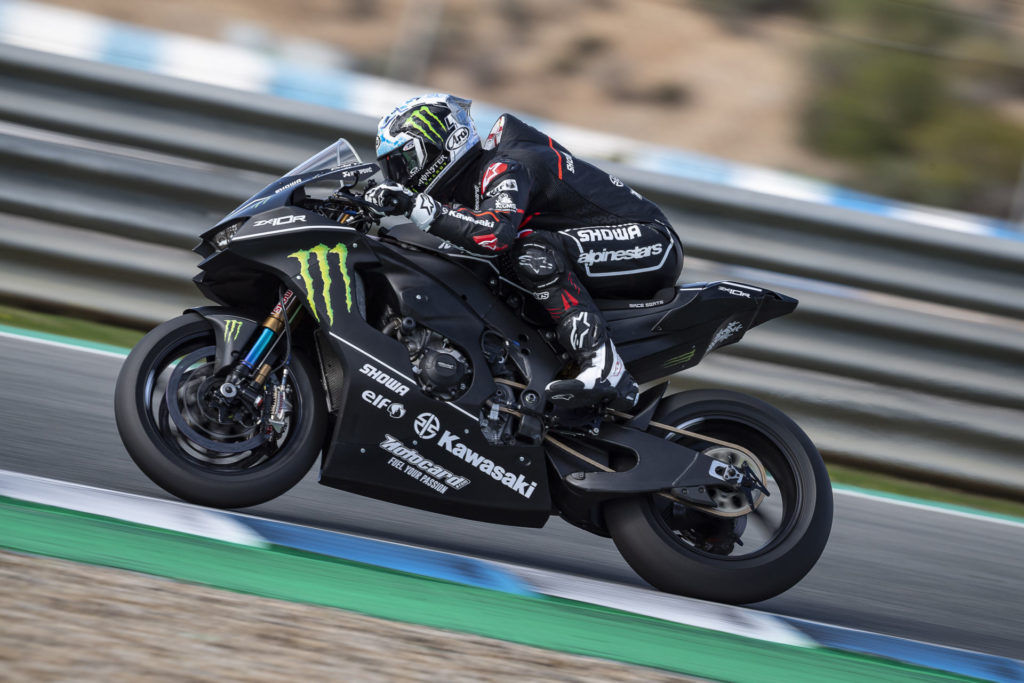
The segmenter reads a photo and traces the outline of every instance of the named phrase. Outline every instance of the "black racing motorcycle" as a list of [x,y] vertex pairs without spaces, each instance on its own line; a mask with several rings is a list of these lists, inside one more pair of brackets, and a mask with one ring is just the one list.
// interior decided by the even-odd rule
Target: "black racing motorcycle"
[[620,354],[636,381],[650,384],[629,413],[599,407],[556,409],[545,398],[546,383],[571,370],[542,310],[499,259],[481,258],[409,225],[384,226],[360,194],[379,171],[341,139],[250,198],[203,235],[195,251],[204,258],[194,282],[216,306],[198,307],[156,327],[132,350],[119,375],[115,398],[118,430],[131,457],[154,482],[180,499],[221,509],[251,506],[272,500],[297,484],[321,455],[319,482],[327,486],[448,515],[509,525],[541,527],[553,513],[589,532],[610,537],[636,573],[660,590],[729,603],[764,601],[796,584],[818,560],[830,532],[833,505],[829,477],[815,446],[793,421],[763,401],[731,391],[696,390],[666,395],[667,377],[695,365],[716,348],[737,342],[752,327],[795,310],[797,300],[768,290],[733,282],[702,283],[665,289],[650,300],[599,301]]

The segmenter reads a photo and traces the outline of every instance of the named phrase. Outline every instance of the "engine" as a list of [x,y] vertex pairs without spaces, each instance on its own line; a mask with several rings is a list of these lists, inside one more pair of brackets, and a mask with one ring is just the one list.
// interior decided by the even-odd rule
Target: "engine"
[[[511,344],[495,331],[487,330],[481,340],[481,352],[497,385],[495,392],[480,408],[480,428],[486,439],[493,444],[510,444],[519,440],[539,444],[542,435],[541,424],[537,417],[521,414],[517,388],[523,388],[528,381],[524,357],[517,350],[518,344]],[[466,393],[473,379],[473,369],[466,352],[443,335],[420,324],[411,317],[400,317],[388,307],[382,321],[382,331],[400,341],[408,351],[413,373],[423,391],[432,398],[449,401],[458,399]],[[529,406],[536,405],[536,392],[524,392],[522,400]]]
[[472,376],[472,370],[466,355],[452,344],[449,339],[417,323],[411,318],[403,318],[397,326],[396,336],[408,349],[414,373],[424,392],[433,397],[444,400],[452,400],[458,398],[468,389]]

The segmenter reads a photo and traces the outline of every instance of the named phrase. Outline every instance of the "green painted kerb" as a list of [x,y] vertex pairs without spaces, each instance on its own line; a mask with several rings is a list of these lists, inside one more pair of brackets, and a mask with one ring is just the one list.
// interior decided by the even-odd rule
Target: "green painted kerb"
[[344,609],[393,620],[465,632],[560,651],[599,657],[737,683],[800,682],[968,681],[972,679],[881,659],[822,649],[808,649],[757,641],[576,602],[546,598],[526,598],[280,548],[251,548],[64,510],[0,498],[0,548],[131,570],[261,596]]

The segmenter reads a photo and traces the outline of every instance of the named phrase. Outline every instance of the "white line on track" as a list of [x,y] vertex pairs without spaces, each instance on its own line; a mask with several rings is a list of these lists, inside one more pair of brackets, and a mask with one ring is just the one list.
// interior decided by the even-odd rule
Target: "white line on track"
[[68,341],[68,342],[21,334],[13,333],[0,330],[0,337],[32,342],[44,345],[96,354],[121,359],[127,357],[127,352],[117,352],[110,350],[96,348]]
[[931,504],[925,501],[916,501],[890,497],[884,494],[876,494],[871,492],[847,489],[839,487],[833,489],[834,494],[845,495],[894,505],[947,514],[953,516],[1006,525],[1018,528],[1024,528],[1024,520],[1010,518],[982,512],[976,512],[948,507],[940,504]]

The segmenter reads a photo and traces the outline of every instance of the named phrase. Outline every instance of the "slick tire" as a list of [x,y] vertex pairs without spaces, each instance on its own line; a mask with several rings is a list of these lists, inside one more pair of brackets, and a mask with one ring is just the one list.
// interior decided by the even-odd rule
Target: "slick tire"
[[264,461],[247,468],[221,467],[198,461],[160,430],[160,421],[152,413],[154,374],[175,358],[181,357],[183,350],[215,345],[216,340],[210,324],[197,313],[188,313],[162,324],[147,334],[131,352],[121,369],[115,391],[115,414],[118,431],[131,458],[154,483],[178,498],[196,504],[219,508],[236,508],[256,505],[273,499],[287,491],[300,481],[314,463],[320,451],[327,423],[326,411],[314,367],[308,359],[294,351],[289,368],[294,408],[287,438],[277,451]]
[[[743,445],[759,456],[776,482],[786,491],[784,520],[777,537],[760,551],[735,556],[717,555],[699,550],[676,534],[658,513],[659,500],[654,495],[639,495],[613,500],[605,506],[606,523],[617,547],[630,566],[647,582],[665,592],[731,604],[743,604],[762,601],[784,592],[803,578],[819,559],[830,533],[833,509],[832,493],[828,474],[820,455],[805,433],[782,412],[755,398],[729,391],[699,390],[672,395],[663,401],[656,414],[656,421]],[[652,428],[659,436],[665,433]]]

